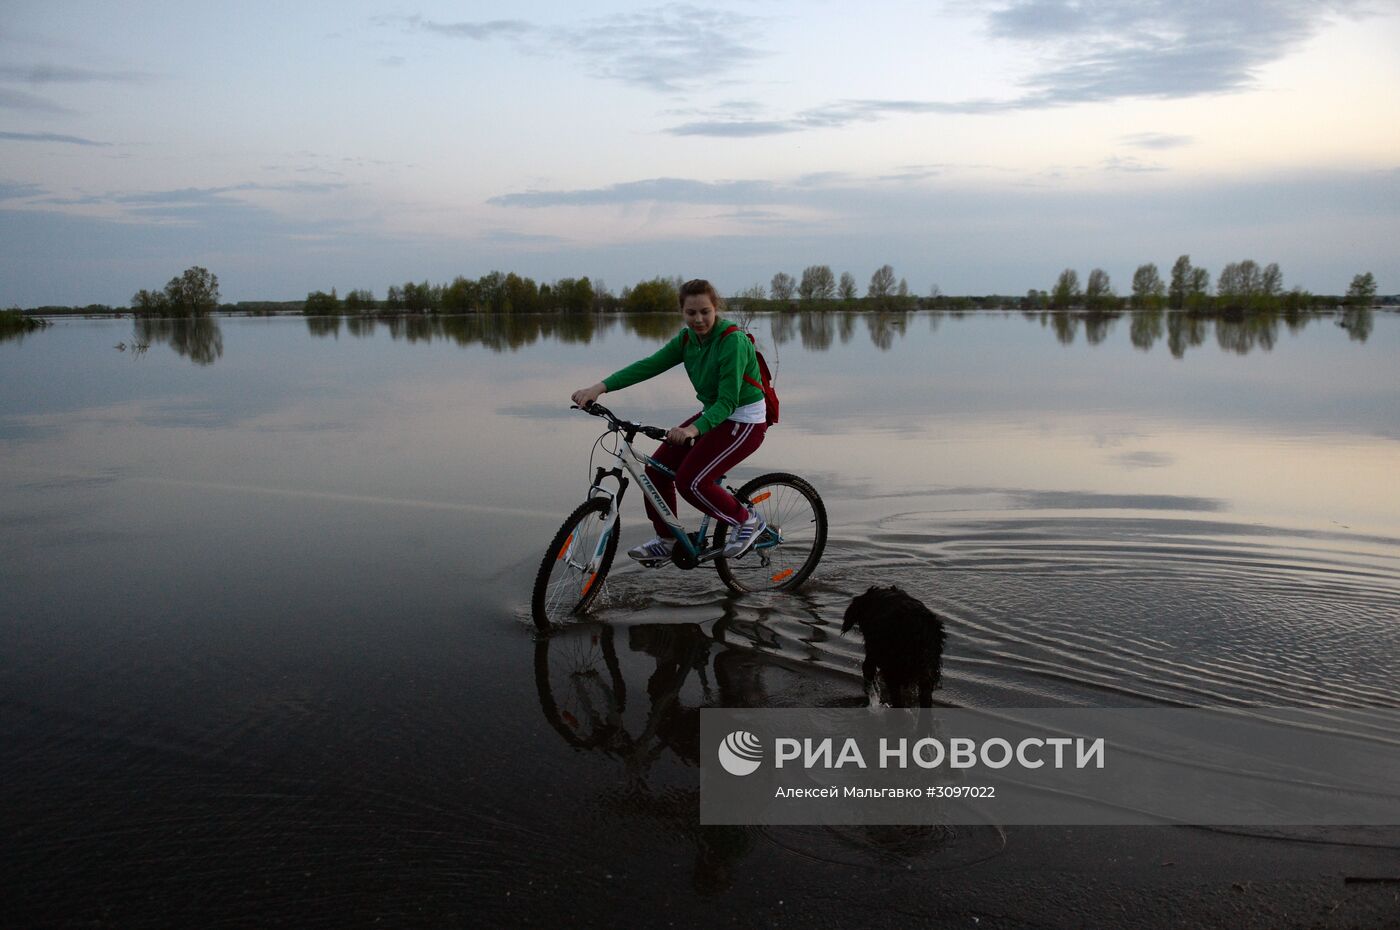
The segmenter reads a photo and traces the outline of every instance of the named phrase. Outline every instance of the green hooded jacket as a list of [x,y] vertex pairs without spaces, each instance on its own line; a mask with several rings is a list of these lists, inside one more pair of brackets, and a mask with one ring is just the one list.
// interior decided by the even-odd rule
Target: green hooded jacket
[[704,407],[703,413],[693,424],[702,435],[726,420],[739,407],[763,400],[760,371],[754,346],[740,328],[725,338],[722,334],[734,323],[718,318],[703,342],[687,326],[655,353],[608,376],[602,382],[610,393],[648,379],[683,363],[699,400]]

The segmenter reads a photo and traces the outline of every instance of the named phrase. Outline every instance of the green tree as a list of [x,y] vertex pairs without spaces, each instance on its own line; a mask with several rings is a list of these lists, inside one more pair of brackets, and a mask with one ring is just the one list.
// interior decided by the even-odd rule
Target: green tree
[[633,313],[649,312],[658,313],[675,313],[679,306],[678,292],[674,282],[670,278],[658,277],[648,281],[640,282],[623,293],[622,297],[624,310]]
[[309,316],[338,316],[341,311],[341,304],[334,287],[329,294],[318,290],[309,293],[303,307],[303,314]]
[[1202,312],[1208,309],[1209,297],[1211,286],[1210,272],[1206,269],[1201,267],[1191,268],[1184,298],[1184,307],[1191,312]]
[[779,272],[773,276],[770,285],[771,300],[787,302],[793,300],[796,290],[796,281],[789,275],[783,272]]
[[132,297],[132,309],[139,314],[151,314],[167,316],[203,316],[218,309],[220,296],[217,277],[202,267],[196,266],[188,269],[181,275],[170,280],[163,291],[159,293],[142,290]]
[[1168,292],[1168,306],[1172,309],[1181,309],[1185,307],[1192,280],[1193,269],[1188,255],[1181,255],[1173,265]]
[[896,286],[896,280],[894,270],[891,265],[887,264],[882,266],[872,274],[866,297],[878,299],[885,299],[893,294]]
[[858,297],[857,284],[855,278],[849,271],[842,273],[838,287],[838,296],[843,301],[853,301]]
[[507,275],[503,283],[504,288],[511,312],[534,312],[540,309],[539,290],[535,282],[531,278],[519,276],[512,272]]
[[402,288],[402,297],[404,310],[411,313],[425,313],[434,309],[432,289],[426,280],[420,284],[406,282]]
[[1132,304],[1135,309],[1160,309],[1166,290],[1155,263],[1140,265],[1134,273],[1132,285]]
[[218,279],[205,268],[196,266],[188,269],[180,277],[172,279],[167,285],[166,292],[169,301],[169,310],[175,316],[203,316],[218,309],[220,297]]
[[439,305],[441,310],[446,313],[459,313],[476,311],[478,296],[476,282],[459,274],[452,282],[442,289]]
[[1247,259],[1237,263],[1229,263],[1222,270],[1216,283],[1217,305],[1220,310],[1239,312],[1239,311],[1260,309],[1264,293],[1264,271],[1252,260]]
[[589,278],[585,276],[580,279],[566,278],[555,282],[552,291],[554,305],[559,309],[571,313],[585,313],[591,311],[594,300],[594,290]]
[[494,314],[509,311],[507,296],[504,285],[505,275],[495,270],[477,280],[478,305]]
[[1261,296],[1274,303],[1283,291],[1283,279],[1279,264],[1271,263],[1264,268],[1261,279]]
[[1077,304],[1082,296],[1077,273],[1074,269],[1066,268],[1060,274],[1051,292],[1050,306],[1055,309],[1067,309]]
[[142,288],[131,298],[131,305],[135,315],[151,315],[156,316],[165,315],[166,299],[165,293],[161,291],[153,292]]
[[376,307],[376,303],[371,291],[367,289],[356,289],[347,293],[344,303],[345,310],[349,313],[363,313],[373,311]]
[[1370,271],[1354,276],[1346,293],[1346,302],[1348,306],[1360,308],[1373,306],[1377,290],[1377,284],[1374,276]]
[[401,289],[396,285],[391,285],[387,290],[385,302],[385,309],[390,311],[397,312],[403,310],[404,306],[404,301]]
[[831,300],[836,294],[836,280],[831,268],[826,265],[813,265],[804,269],[798,291],[799,295],[804,301],[817,300]]
[[1115,296],[1108,273],[1099,268],[1095,268],[1090,271],[1084,293],[1084,297],[1086,309],[1097,311],[1108,309],[1116,302]]

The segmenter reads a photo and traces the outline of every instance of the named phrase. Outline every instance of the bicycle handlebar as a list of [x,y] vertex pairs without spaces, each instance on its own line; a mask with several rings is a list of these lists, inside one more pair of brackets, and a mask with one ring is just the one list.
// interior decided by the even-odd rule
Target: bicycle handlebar
[[603,417],[607,419],[612,429],[623,431],[633,435],[640,433],[658,441],[665,441],[668,431],[659,427],[645,425],[622,420],[601,404],[595,402],[585,407],[571,405],[571,409],[579,409],[591,415]]

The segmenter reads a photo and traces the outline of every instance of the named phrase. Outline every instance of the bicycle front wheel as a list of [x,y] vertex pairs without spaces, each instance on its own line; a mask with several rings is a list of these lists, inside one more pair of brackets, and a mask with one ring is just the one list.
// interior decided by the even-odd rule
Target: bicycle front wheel
[[601,589],[617,549],[620,520],[615,518],[609,522],[610,500],[596,497],[581,504],[558,530],[545,554],[535,581],[532,598],[532,614],[537,628],[544,630],[585,612]]
[[[738,559],[715,558],[715,563],[721,580],[735,592],[794,590],[806,581],[820,560],[827,540],[827,515],[819,495],[806,480],[787,473],[771,473],[751,480],[736,492],[740,502],[749,505],[765,519],[768,525],[750,552]],[[713,538],[715,546],[723,546],[731,527],[722,522],[716,529]]]

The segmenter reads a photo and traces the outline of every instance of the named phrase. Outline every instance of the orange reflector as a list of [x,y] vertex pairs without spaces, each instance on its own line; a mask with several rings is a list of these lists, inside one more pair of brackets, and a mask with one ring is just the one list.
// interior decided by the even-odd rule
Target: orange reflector
[[757,504],[771,497],[771,492],[765,492],[749,500],[751,504]]
[[591,575],[581,591],[581,597],[586,595],[592,586],[598,575],[598,573],[596,572]]
[[562,719],[572,728],[577,729],[579,726],[579,722],[577,718],[568,711],[562,711],[561,714]]
[[794,574],[794,569],[788,569],[772,576],[772,581],[776,583],[784,580]]
[[556,560],[563,560],[565,557],[571,545],[573,536],[570,534],[556,557]]

